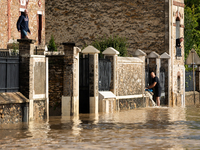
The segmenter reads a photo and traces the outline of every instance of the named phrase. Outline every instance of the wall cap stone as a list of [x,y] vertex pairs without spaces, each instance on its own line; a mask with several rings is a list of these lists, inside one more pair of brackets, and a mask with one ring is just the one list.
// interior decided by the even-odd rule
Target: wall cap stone
[[46,56],[64,56],[65,55],[63,51],[45,51],[44,54]]
[[138,49],[134,52],[134,56],[146,56],[146,53],[139,49]]
[[170,59],[171,58],[170,55],[165,52],[159,57],[162,59]]
[[91,46],[89,46],[82,50],[82,53],[85,54],[91,54],[100,53],[100,51],[96,49],[96,48],[90,45]]
[[45,58],[45,56],[43,55],[32,55],[29,57],[38,58]]
[[136,57],[118,57],[118,63],[142,63],[144,62],[140,59]]
[[18,39],[16,40],[20,43],[28,43],[33,44],[37,41],[36,40],[30,39]]
[[75,46],[75,43],[71,42],[66,42],[61,44],[66,45]]
[[0,93],[0,104],[12,104],[16,103],[14,104],[19,103],[25,103],[30,101],[21,93],[19,92],[9,92],[7,93]]
[[116,99],[128,99],[137,98],[148,97],[144,94],[138,94],[136,95],[129,95],[121,96],[117,96]]
[[74,47],[74,51],[75,49],[77,53],[81,52],[81,49],[78,47]]
[[112,47],[110,47],[108,48],[102,52],[102,54],[107,55],[116,55],[120,54],[117,50]]
[[99,91],[99,97],[101,97],[101,99],[100,100],[108,98],[116,98],[116,95],[114,94],[110,91]]
[[160,55],[158,54],[154,51],[153,51],[146,57],[149,58],[160,58]]

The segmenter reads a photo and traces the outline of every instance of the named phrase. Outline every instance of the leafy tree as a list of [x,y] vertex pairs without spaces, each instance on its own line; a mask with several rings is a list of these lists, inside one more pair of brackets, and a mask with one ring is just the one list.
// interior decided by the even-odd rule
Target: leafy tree
[[53,35],[51,35],[51,38],[48,45],[48,51],[57,51],[57,47],[55,43]]
[[118,51],[119,51],[120,55],[119,53],[119,56],[125,56],[123,57],[127,56],[127,50],[128,44],[127,39],[122,37],[116,36],[112,36],[108,37],[104,36],[103,38],[100,38],[92,42],[91,45],[98,49],[99,51],[100,49],[100,57],[103,57],[102,53],[106,48],[111,47],[112,47]]
[[[199,13],[196,13],[196,9],[193,4],[193,6],[191,7],[187,7],[186,5],[185,10],[185,33],[184,31],[185,37],[184,43],[185,47],[185,57],[186,59],[188,55],[190,50],[193,48],[197,51],[200,51],[200,50],[198,50],[200,47],[200,30],[198,30],[199,25],[198,20],[200,17],[199,18]],[[200,53],[198,53],[199,54],[200,56]]]

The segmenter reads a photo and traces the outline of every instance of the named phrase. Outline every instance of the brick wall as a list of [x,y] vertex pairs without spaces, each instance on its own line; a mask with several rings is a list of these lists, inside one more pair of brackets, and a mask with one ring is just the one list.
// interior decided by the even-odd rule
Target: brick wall
[[0,37],[0,48],[6,48],[6,43],[8,39],[7,38],[7,26],[8,28],[7,24],[8,26],[7,15],[7,0],[3,0],[1,1],[0,10],[1,15],[0,24],[0,28],[1,32]]
[[[53,34],[55,38],[56,43],[59,44],[66,41],[71,42],[75,42],[78,47],[82,48],[85,44],[89,44],[96,39],[104,35],[117,35],[128,38],[128,42],[130,43],[128,51],[131,55],[136,49],[141,49],[147,52],[153,51],[153,50],[159,53],[163,53],[164,51],[168,51],[168,49],[165,45],[166,41],[168,44],[168,20],[165,19],[165,16],[168,16],[168,2],[165,2],[165,0],[155,0],[152,2],[148,0],[139,1],[137,0],[131,0],[125,1],[119,0],[102,0],[96,1],[76,0],[72,1],[68,0],[54,0],[50,1],[46,1],[46,40],[47,44],[50,39],[51,34]],[[62,50],[62,45],[58,47]]]
[[20,56],[20,60],[19,71],[20,69],[19,76],[19,90],[25,97],[29,99],[29,81],[30,83],[29,79],[30,75],[29,74],[29,68],[30,60],[27,56],[26,58]]
[[49,57],[49,101],[50,115],[61,115],[61,100],[63,93],[63,56],[53,56]]
[[[11,0],[3,0],[1,1],[0,12],[1,13],[0,28],[1,32],[0,37],[0,48],[7,48],[7,43],[10,42],[12,43],[13,41],[12,42],[13,38],[15,40],[20,38],[20,34],[17,30],[16,25],[18,19],[21,14],[20,9],[23,6],[20,6],[20,1],[18,0],[13,1]],[[29,12],[29,27],[32,33],[33,34],[29,36],[29,38],[34,39],[37,41],[38,41],[38,12],[39,10],[42,14],[42,40],[41,44],[44,45],[45,43],[45,2],[44,0],[40,0],[42,4],[40,7],[38,4],[38,0],[37,1],[33,0],[29,0],[28,4],[24,7],[22,8],[27,8]]]

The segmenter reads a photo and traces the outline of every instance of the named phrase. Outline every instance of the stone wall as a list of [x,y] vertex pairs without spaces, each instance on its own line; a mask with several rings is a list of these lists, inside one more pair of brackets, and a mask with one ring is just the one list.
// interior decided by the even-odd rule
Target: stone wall
[[23,112],[22,105],[26,105],[24,104],[1,104],[0,107],[0,124],[11,124],[15,123],[22,122],[22,119],[23,115],[22,117]]
[[192,91],[190,92],[186,92],[185,95],[185,106],[193,106],[197,104],[200,104],[200,98],[199,100],[200,96],[200,93],[196,91],[195,92],[195,102],[194,99],[194,92]]
[[139,58],[133,57],[118,57],[118,68],[117,72],[118,76],[117,80],[118,84],[117,96],[131,95],[138,94],[142,94],[144,89],[144,85],[142,85],[142,80],[144,80],[142,74],[144,73],[143,68],[143,62]]
[[168,52],[169,35],[167,34],[169,31],[169,26],[168,19],[169,9],[168,11],[169,2],[164,0],[155,0],[152,2],[148,0],[139,1],[137,0],[129,0],[125,1],[119,0],[93,0],[95,1],[77,0],[72,1],[68,0],[54,0],[50,1],[46,1],[46,42],[48,43],[52,33],[54,35],[56,43],[59,45],[59,49],[64,48],[59,44],[67,41],[76,43],[77,46],[81,48],[87,44],[89,45],[90,43],[99,37],[105,36],[116,35],[128,38],[128,42],[130,43],[128,50],[131,55],[135,50],[140,49],[148,53],[154,50],[160,54],[164,52]]
[[129,110],[137,108],[145,107],[149,106],[149,99],[147,98],[133,98],[131,99],[119,99],[116,104],[119,105],[119,110]]
[[46,111],[45,104],[45,100],[35,100],[34,103],[34,107],[33,105],[34,109],[34,120],[36,121],[46,119]]
[[11,92],[9,93],[0,93],[0,124],[10,124],[22,122],[27,122],[28,120],[28,106],[29,100],[23,95],[19,92]]

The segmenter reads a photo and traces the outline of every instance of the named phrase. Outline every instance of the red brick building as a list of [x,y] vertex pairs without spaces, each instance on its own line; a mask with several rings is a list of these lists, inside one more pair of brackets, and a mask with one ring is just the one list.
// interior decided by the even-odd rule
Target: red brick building
[[36,40],[36,44],[39,45],[44,45],[45,43],[45,1],[43,0],[1,0],[0,11],[1,16],[0,23],[0,32],[1,30],[0,37],[0,48],[2,49],[6,49],[8,44],[13,42],[13,38],[15,40],[20,38],[22,34],[18,32],[16,26],[17,21],[22,12],[26,9],[29,11],[29,27],[32,34],[33,35],[29,35],[29,38],[34,39]]

